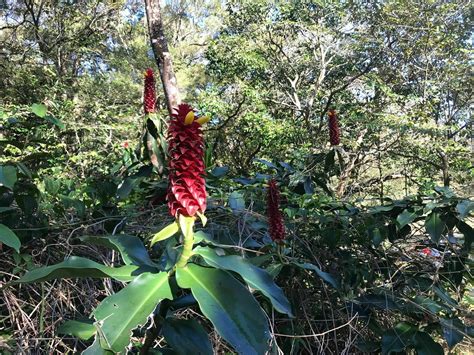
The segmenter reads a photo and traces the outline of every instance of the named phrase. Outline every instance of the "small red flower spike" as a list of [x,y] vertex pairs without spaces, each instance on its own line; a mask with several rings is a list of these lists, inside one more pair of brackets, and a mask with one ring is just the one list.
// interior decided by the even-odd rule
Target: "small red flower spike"
[[129,143],[130,142],[126,141],[123,143],[123,148],[128,149],[129,147]]
[[328,115],[329,117],[329,133],[330,141],[331,145],[336,146],[340,144],[340,129],[339,127],[337,115],[335,110],[330,110]]
[[156,109],[156,102],[155,81],[154,74],[152,69],[148,68],[145,73],[144,78],[144,110],[145,114],[153,113]]
[[204,145],[201,124],[205,121],[204,117],[196,118],[192,107],[186,104],[180,104],[171,117],[168,130],[169,173],[169,184],[167,196],[168,206],[171,215],[177,218],[181,215],[188,217],[194,217],[196,214],[203,215],[206,208],[205,169],[203,160],[204,150]]
[[269,182],[268,196],[267,203],[267,210],[269,225],[269,233],[272,240],[278,243],[282,243],[285,237],[285,229],[283,221],[282,215],[279,208],[280,198],[280,194],[275,180],[271,179]]

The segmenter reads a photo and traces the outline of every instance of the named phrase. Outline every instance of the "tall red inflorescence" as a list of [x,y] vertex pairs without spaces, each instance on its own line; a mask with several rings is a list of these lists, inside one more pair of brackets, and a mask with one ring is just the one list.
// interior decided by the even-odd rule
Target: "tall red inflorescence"
[[144,81],[144,110],[145,114],[153,113],[156,109],[156,102],[155,81],[154,74],[152,69],[148,68],[145,72]]
[[204,149],[204,145],[201,125],[207,121],[208,117],[195,118],[193,108],[186,104],[180,104],[175,112],[171,117],[168,130],[169,175],[169,183],[167,197],[169,212],[176,218],[180,215],[188,217],[192,217],[199,213],[203,214],[206,208],[206,194],[204,174],[205,170],[203,159]]
[[272,240],[278,243],[282,243],[285,237],[285,229],[281,212],[280,211],[280,194],[275,180],[271,179],[269,182],[268,196],[267,203],[267,210],[269,226],[269,233]]
[[329,117],[329,131],[330,141],[331,145],[336,146],[340,144],[340,129],[339,127],[337,115],[335,110],[330,110],[328,115]]

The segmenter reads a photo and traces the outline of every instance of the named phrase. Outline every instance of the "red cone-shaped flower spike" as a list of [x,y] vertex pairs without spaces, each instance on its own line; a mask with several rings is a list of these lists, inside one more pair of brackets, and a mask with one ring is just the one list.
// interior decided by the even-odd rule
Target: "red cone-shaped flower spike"
[[329,114],[329,131],[330,141],[331,145],[335,146],[340,144],[340,132],[337,115],[335,110],[330,110],[328,116]]
[[267,204],[267,208],[269,227],[269,233],[272,240],[281,243],[285,237],[285,229],[283,221],[282,215],[279,208],[280,198],[278,187],[275,180],[273,179],[269,181],[268,197]]
[[191,106],[185,104],[181,104],[171,118],[168,131],[169,173],[169,184],[167,196],[168,205],[171,215],[176,217],[183,215],[188,217],[194,216],[198,213],[203,214],[206,208],[206,195],[204,175],[205,172],[203,159],[204,147],[201,125],[199,119],[195,119],[194,113]]
[[144,82],[144,110],[145,114],[154,113],[156,109],[155,79],[154,74],[152,69],[148,68],[145,73]]

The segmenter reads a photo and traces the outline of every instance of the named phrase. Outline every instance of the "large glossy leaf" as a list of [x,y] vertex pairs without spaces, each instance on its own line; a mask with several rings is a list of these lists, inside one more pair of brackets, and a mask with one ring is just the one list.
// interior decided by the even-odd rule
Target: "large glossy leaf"
[[394,328],[388,330],[383,334],[382,341],[382,354],[384,355],[403,351],[406,347],[413,345],[413,337],[417,331],[417,328],[409,323],[402,322],[397,324]]
[[93,321],[87,321],[69,320],[62,324],[57,330],[58,334],[72,335],[79,338],[83,340],[87,340],[93,337],[96,332],[96,328],[93,323]]
[[0,186],[5,186],[6,188],[13,189],[14,186],[17,180],[17,171],[15,167],[13,166],[5,165],[7,166],[0,165]]
[[325,281],[332,285],[334,288],[338,289],[340,288],[340,284],[338,279],[334,276],[328,273],[323,271],[318,267],[310,263],[292,263],[295,265],[299,267],[304,269],[313,271],[320,277]]
[[207,263],[214,267],[232,271],[238,273],[247,283],[251,287],[261,292],[270,299],[274,308],[279,312],[292,316],[291,306],[281,289],[273,281],[272,277],[264,270],[252,264],[243,258],[237,255],[223,256],[218,256],[212,249],[204,247],[198,247],[193,251],[198,255],[202,256]]
[[434,243],[438,243],[446,226],[445,222],[441,219],[439,213],[435,212],[433,212],[426,218],[425,223],[425,227],[428,234],[430,235],[431,239]]
[[411,223],[419,216],[418,211],[419,210],[413,210],[411,211],[407,209],[401,213],[397,216],[397,220],[399,227],[400,230],[407,225]]
[[202,326],[196,321],[192,319],[184,320],[186,319],[166,318],[163,325],[162,331],[167,343],[174,349],[177,354],[184,355],[191,354],[202,355],[206,354],[213,355],[213,350],[208,335]]
[[470,212],[474,210],[474,201],[468,200],[463,200],[459,202],[456,207],[456,210],[461,218],[462,219],[466,218],[470,213]]
[[102,301],[98,307],[94,310],[93,315],[97,321],[95,324],[99,327],[101,335],[105,341],[109,350],[120,352],[129,344],[131,331],[138,326],[144,324],[159,302],[165,298],[172,299],[171,290],[168,281],[168,273],[162,272],[157,274],[147,273],[143,273],[137,277],[119,292],[108,297]]
[[449,348],[453,348],[457,344],[463,340],[464,336],[461,330],[464,330],[464,326],[460,319],[456,318],[449,319],[445,318],[441,318],[440,321],[442,327],[443,335],[449,347]]
[[121,234],[120,234],[119,235],[99,236],[83,236],[79,237],[81,241],[112,248],[119,252],[125,264],[131,265],[156,267],[156,264],[151,260],[147,251],[139,237]]
[[218,333],[236,349],[240,354],[265,354],[269,347],[268,343],[270,336],[269,328],[265,314],[258,303],[245,287],[228,273],[224,271],[211,268],[206,268],[189,263],[186,267],[177,269],[177,281],[179,286],[183,288],[190,288],[199,305],[202,312],[212,322]]
[[244,210],[245,208],[245,201],[243,196],[240,192],[236,191],[233,191],[229,196],[229,205],[231,209],[237,211]]
[[444,353],[442,346],[433,340],[431,336],[424,332],[417,332],[413,338],[413,342],[417,355],[443,355]]
[[0,243],[2,243],[14,249],[18,252],[21,245],[21,243],[19,239],[16,235],[11,229],[6,226],[2,224],[0,224]]
[[102,278],[109,277],[121,281],[129,281],[133,279],[135,275],[140,273],[137,266],[133,265],[129,265],[115,268],[103,265],[85,258],[72,256],[64,261],[54,265],[34,269],[28,272],[13,283],[26,283],[47,281],[52,279],[65,278],[75,278],[82,277]]

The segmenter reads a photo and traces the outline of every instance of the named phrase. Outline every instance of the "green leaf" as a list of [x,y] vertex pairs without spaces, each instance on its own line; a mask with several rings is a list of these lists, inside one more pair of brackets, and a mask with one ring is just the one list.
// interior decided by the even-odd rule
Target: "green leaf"
[[103,349],[101,345],[101,339],[99,334],[96,334],[95,340],[94,340],[93,344],[83,351],[81,355],[113,355],[115,354],[111,351]]
[[106,266],[85,258],[73,256],[68,258],[64,261],[55,265],[37,268],[27,272],[26,274],[12,283],[27,283],[47,281],[52,279],[65,278],[77,278],[81,277],[104,278],[109,277],[121,281],[129,281],[133,279],[135,274],[136,275],[140,274],[138,266],[130,265],[119,267],[112,267]]
[[429,298],[422,296],[416,296],[414,300],[414,302],[420,306],[422,311],[425,313],[429,313],[430,312],[436,314],[442,311],[442,310],[446,310],[446,307],[444,307],[437,302]]
[[339,281],[332,275],[326,272],[323,272],[321,269],[314,265],[309,263],[292,263],[292,264],[304,269],[313,271],[320,277],[325,281],[332,285],[335,289],[339,289],[340,287]]
[[467,217],[474,208],[474,201],[467,200],[463,200],[459,202],[456,207],[456,210],[461,218],[463,219]]
[[394,328],[388,330],[383,334],[382,339],[382,355],[394,353],[403,351],[404,349],[413,344],[413,337],[417,331],[417,328],[410,324],[405,322],[402,322],[397,324]]
[[264,270],[252,264],[243,258],[237,255],[223,256],[218,256],[212,249],[205,247],[196,247],[194,253],[202,256],[207,263],[214,267],[232,271],[238,273],[247,283],[251,287],[261,292],[270,299],[274,308],[279,312],[292,317],[291,306],[281,289],[273,281],[272,277]]
[[83,340],[87,340],[94,336],[96,332],[96,328],[94,325],[92,320],[83,321],[73,320],[68,320],[59,327],[57,331],[59,335],[60,334],[71,335],[79,338]]
[[470,251],[471,247],[471,245],[474,241],[474,230],[471,226],[466,223],[462,221],[458,220],[458,222],[456,226],[460,232],[464,235],[464,248],[469,251]]
[[208,335],[202,326],[196,321],[192,319],[187,320],[183,319],[170,318],[166,318],[164,322],[162,331],[167,343],[175,350],[177,354],[184,354],[182,355],[191,354],[202,355],[206,354],[213,355],[213,350]]
[[176,234],[179,230],[179,225],[176,220],[174,222],[165,227],[157,233],[155,234],[151,240],[151,245],[153,245],[158,242],[169,238]]
[[50,115],[46,115],[45,117],[44,115],[44,119],[60,128],[60,129],[64,129],[65,127],[64,123],[58,119]]
[[433,212],[426,218],[425,223],[425,228],[427,232],[430,236],[432,241],[437,244],[441,238],[442,234],[446,227],[446,225],[437,212]]
[[154,268],[156,270],[157,265],[151,260],[147,251],[139,237],[122,234],[117,235],[101,236],[82,236],[78,238],[82,241],[103,246],[117,250],[120,254],[124,263],[128,265],[147,266]]
[[427,333],[423,332],[417,332],[413,338],[413,342],[417,355],[443,355],[444,351],[441,345],[434,341]]
[[0,165],[0,186],[4,186],[7,188],[12,190],[17,180],[17,171],[15,167],[7,165],[5,166]]
[[31,111],[37,116],[41,118],[45,117],[45,116],[47,112],[47,107],[43,104],[38,104],[36,103],[31,106]]
[[165,298],[172,299],[172,295],[168,280],[168,274],[164,272],[156,274],[148,273],[144,273],[138,276],[120,291],[104,299],[94,311],[93,314],[97,322],[95,323],[99,328],[101,336],[103,337],[109,349],[116,352],[120,352],[129,344],[131,332],[136,327],[145,323],[148,317],[154,310],[159,302]]
[[6,226],[2,224],[0,224],[0,242],[12,248],[18,253],[19,253],[19,249],[21,245],[21,243],[19,239],[16,235],[11,229]]
[[221,167],[216,167],[209,173],[213,176],[217,178],[219,178],[225,175],[229,172],[229,167],[225,166],[219,166]]
[[232,210],[237,210],[235,211],[244,210],[245,208],[245,202],[243,196],[240,192],[236,191],[233,191],[229,196],[229,205]]
[[406,209],[404,211],[397,216],[397,220],[399,227],[400,230],[407,225],[413,222],[418,216],[418,210],[408,211],[410,210]]
[[464,326],[462,322],[459,318],[455,318],[449,319],[445,318],[441,318],[440,321],[442,329],[443,335],[450,349],[463,340],[464,336],[461,330],[464,330]]
[[0,213],[9,212],[9,211],[13,211],[16,209],[13,207],[1,207],[0,205]]
[[224,271],[211,268],[206,268],[193,264],[189,264],[183,268],[178,268],[176,273],[178,285],[183,288],[190,288],[199,305],[202,312],[213,324],[219,334],[235,348],[237,352],[244,354],[265,354],[269,347],[270,332],[265,314],[258,303],[245,287],[228,273]]

